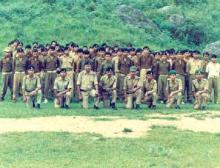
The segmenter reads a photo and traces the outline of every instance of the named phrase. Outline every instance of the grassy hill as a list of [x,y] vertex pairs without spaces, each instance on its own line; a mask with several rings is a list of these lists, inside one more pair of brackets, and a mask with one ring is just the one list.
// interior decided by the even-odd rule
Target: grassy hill
[[71,41],[77,42],[81,45],[89,45],[95,43],[108,42],[106,43],[124,45],[130,42],[137,46],[142,46],[147,45],[156,50],[174,47],[174,48],[179,49],[189,48],[202,50],[208,43],[214,42],[220,39],[220,0],[31,0],[27,1],[23,0],[0,0],[0,21],[1,25],[0,38],[0,51],[4,48],[11,39],[18,38],[26,43],[30,43],[34,41],[38,41],[46,43],[52,40],[56,40],[64,43]]

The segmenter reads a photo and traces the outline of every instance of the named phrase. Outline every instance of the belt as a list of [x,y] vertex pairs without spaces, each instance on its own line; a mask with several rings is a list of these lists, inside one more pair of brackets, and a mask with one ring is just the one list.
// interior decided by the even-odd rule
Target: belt
[[56,71],[46,71],[49,73],[56,73]]
[[66,71],[72,71],[72,68],[66,68]]
[[24,91],[29,93],[35,91],[33,90],[31,91]]
[[23,72],[16,71],[15,74],[19,74],[20,73],[24,74],[26,72],[22,71]]
[[12,72],[2,72],[3,75],[12,74]]
[[92,90],[88,90],[80,89],[81,92],[85,92],[90,91]]
[[219,77],[215,76],[211,76],[208,78],[212,78],[217,79]]

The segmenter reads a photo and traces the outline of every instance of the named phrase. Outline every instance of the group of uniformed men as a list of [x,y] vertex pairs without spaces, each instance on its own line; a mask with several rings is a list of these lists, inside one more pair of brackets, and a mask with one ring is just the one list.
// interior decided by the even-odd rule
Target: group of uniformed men
[[85,46],[80,48],[78,45],[72,42],[63,46],[53,40],[50,44],[43,45],[35,42],[31,45],[27,45],[24,47],[21,41],[15,39],[9,43],[7,48],[5,48],[3,57],[0,61],[0,70],[2,74],[2,87],[0,95],[0,100],[3,102],[8,88],[10,88],[11,94],[11,98],[15,103],[20,95],[29,107],[39,108],[42,100],[46,103],[50,100],[54,99],[55,107],[65,108],[68,109],[73,98],[78,100],[82,100],[82,108],[89,108],[89,98],[94,97],[94,108],[98,110],[100,101],[103,101],[103,107],[117,109],[116,104],[117,100],[125,102],[126,108],[133,108],[140,109],[140,105],[143,103],[147,104],[149,108],[155,109],[158,102],[166,104],[169,108],[173,107],[180,109],[181,104],[194,102],[194,109],[206,109],[207,102],[213,100],[214,103],[218,104],[218,81],[220,73],[220,65],[217,61],[217,56],[212,54],[206,53],[202,54],[198,51],[185,50],[177,51],[173,49],[157,52],[152,52],[148,47],[140,48],[134,48],[131,43],[125,48],[121,48],[116,45],[112,47],[104,43],[100,45],[96,44],[90,47]]

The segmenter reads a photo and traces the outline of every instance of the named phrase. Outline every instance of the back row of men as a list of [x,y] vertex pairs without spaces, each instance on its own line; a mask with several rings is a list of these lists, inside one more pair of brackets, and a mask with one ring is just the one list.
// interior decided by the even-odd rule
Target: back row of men
[[174,106],[179,109],[181,104],[187,102],[192,103],[193,99],[195,109],[206,109],[206,104],[212,94],[214,103],[218,103],[218,80],[220,72],[220,66],[217,60],[217,56],[204,53],[201,60],[200,51],[192,51],[188,50],[178,51],[171,49],[159,52],[151,52],[148,47],[140,48],[133,48],[131,44],[126,48],[120,48],[117,46],[111,47],[106,44],[80,47],[73,42],[63,46],[54,41],[50,44],[44,45],[36,43],[23,47],[23,43],[18,40],[13,40],[4,51],[4,55],[0,62],[0,70],[2,73],[2,88],[0,98],[3,102],[8,87],[10,88],[12,101],[16,102],[21,93],[28,106],[35,106],[39,108],[42,98],[46,104],[51,99],[55,99],[55,106],[68,108],[71,98],[74,97],[83,101],[82,106],[88,109],[88,98],[91,96],[96,98],[94,108],[98,108],[98,104],[100,99],[104,101],[104,107],[111,107],[116,109],[116,99],[125,100],[127,108],[135,108],[139,109],[141,103],[148,103],[148,108],[156,108],[156,104],[158,100],[162,103],[167,103],[168,108]]

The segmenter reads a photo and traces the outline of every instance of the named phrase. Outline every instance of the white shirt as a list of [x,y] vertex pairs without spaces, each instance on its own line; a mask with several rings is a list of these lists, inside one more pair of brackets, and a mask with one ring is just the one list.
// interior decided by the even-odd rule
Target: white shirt
[[208,63],[208,64],[206,68],[206,72],[208,73],[208,78],[213,77],[219,77],[220,73],[220,64],[219,63],[215,63],[212,62]]

